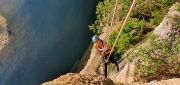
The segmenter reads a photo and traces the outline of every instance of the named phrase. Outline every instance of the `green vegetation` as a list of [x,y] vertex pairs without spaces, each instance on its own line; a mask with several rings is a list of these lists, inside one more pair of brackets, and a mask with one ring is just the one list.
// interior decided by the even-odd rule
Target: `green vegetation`
[[[143,39],[143,36],[152,30],[160,23],[165,15],[168,11],[168,10],[172,5],[175,1],[176,0],[137,0],[137,3],[131,15],[131,17],[128,21],[125,27],[125,29],[118,40],[118,42],[115,48],[116,51],[115,54],[117,61],[125,51],[131,47],[135,46],[139,41]],[[95,34],[101,33],[102,30],[104,26],[110,25],[111,17],[112,19],[112,14],[116,0],[101,0],[97,6],[97,12],[96,10],[97,18],[97,19],[94,24],[91,25],[90,28]],[[118,16],[120,21],[118,22],[122,22],[126,16],[128,12],[132,2],[132,0],[119,0],[119,2],[118,4],[116,16]],[[110,37],[111,37],[109,41],[108,42],[112,45],[114,42],[117,35],[118,31],[116,31],[112,33]]]
[[95,72],[97,72],[97,74],[99,70],[100,64],[97,64],[95,67]]
[[[137,4],[133,11],[131,18],[129,19],[123,32],[118,40],[118,42],[116,46],[116,53],[120,55],[121,55],[129,48],[137,44],[143,37],[146,34],[156,27],[160,23],[170,7],[175,1],[173,0],[138,0],[137,3]],[[122,8],[119,14],[121,20],[123,21],[128,11],[131,4],[130,4],[132,0],[121,0],[121,2]],[[108,41],[112,44],[114,41],[114,37],[118,36],[117,35],[116,33],[112,33],[111,37],[112,37],[110,41]],[[121,57],[119,56],[115,56],[119,58]]]
[[[176,5],[176,10],[180,12],[180,6]],[[178,4],[178,3],[177,2],[177,4]]]
[[113,64],[109,63],[107,67],[107,72],[108,74],[113,71],[115,66]]
[[[129,18],[123,31],[121,34],[115,47],[115,60],[119,60],[126,51],[130,48],[138,49],[137,52],[132,51],[127,54],[126,58],[129,62],[133,61],[135,57],[140,59],[138,60],[140,60],[137,66],[136,73],[142,77],[155,78],[159,75],[167,74],[168,75],[178,75],[180,74],[176,74],[180,71],[180,56],[175,54],[178,54],[180,47],[180,40],[176,38],[176,45],[175,43],[173,47],[174,48],[170,47],[170,44],[168,40],[157,40],[155,34],[154,36],[151,32],[155,27],[159,25],[162,20],[167,13],[169,9],[176,1],[177,0],[137,0],[137,3],[132,13],[130,18]],[[115,2],[115,0],[101,0],[97,6],[97,19],[94,24],[91,25],[90,28],[94,33],[99,34],[105,26],[109,26],[112,17],[112,13],[114,8]],[[128,12],[132,2],[132,0],[119,0],[117,10],[117,12],[115,16],[118,17],[119,22],[123,22]],[[139,48],[137,47],[137,43],[139,43],[143,41],[148,41],[146,40],[150,40],[151,47],[143,48]],[[111,33],[110,40],[108,41],[110,45],[113,45],[117,36],[118,32],[118,30]],[[109,64],[111,65],[108,65],[108,73],[113,70],[113,65]],[[175,28],[179,29],[179,22],[175,24],[177,25]],[[177,5],[176,10],[180,10],[179,5],[178,7]],[[168,68],[163,68],[163,67],[167,67]],[[117,22],[114,23],[117,24]]]
[[138,61],[135,61],[137,66],[136,70],[136,74],[142,78],[147,79],[145,80],[159,79],[161,75],[162,76],[167,78],[170,77],[180,77],[180,73],[179,75],[180,69],[180,54],[179,56],[180,50],[180,35],[178,34],[180,29],[180,21],[179,17],[173,16],[175,17],[169,16],[168,17],[171,24],[172,22],[172,28],[170,29],[175,31],[170,32],[167,39],[163,39],[159,38],[152,33],[149,33],[146,37],[146,41],[145,46],[140,46],[133,48],[136,50],[131,50],[127,56],[126,55],[126,59],[130,62],[134,61],[136,57],[137,60],[138,58]]
[[[140,20],[146,19],[145,20],[149,22],[145,22],[143,23],[149,24],[153,26],[155,25],[155,26],[159,24],[163,18],[166,13],[167,13],[168,9],[176,0],[137,0],[137,2],[136,7],[135,7],[132,15],[131,18],[136,18]],[[117,0],[103,0],[99,2],[96,8],[97,19],[96,19],[95,23],[90,26],[89,26],[91,30],[96,33],[99,33],[103,30],[101,29],[107,25],[109,25],[111,20],[113,11],[115,5],[115,1]],[[118,7],[118,13],[116,13],[120,20],[123,21],[131,5],[132,1],[133,0],[119,0]]]
[[179,72],[180,70],[180,56],[178,54],[180,51],[180,38],[176,38],[174,42],[176,42],[173,46],[173,47],[170,46],[170,42],[167,40],[159,40],[153,35],[151,35],[150,40],[151,46],[146,47],[142,47],[136,48],[137,53],[132,51],[127,57],[127,58],[131,63],[134,58],[138,58],[139,60],[137,64],[136,73],[142,78],[146,78],[144,79],[150,80],[156,78],[157,80],[159,76],[171,77],[173,75],[180,76]]
[[[121,35],[121,36],[118,40],[118,44],[116,45],[116,49],[115,58],[117,61],[120,57],[120,55],[122,55],[128,48],[134,46],[137,42],[138,44],[138,41],[142,39],[143,35],[144,30],[145,32],[144,26],[146,25],[142,22],[144,21],[139,21],[139,22],[135,19],[133,19],[128,22],[126,27],[125,28],[125,29]],[[110,41],[109,41],[111,45],[113,45],[116,37],[117,36],[117,32],[113,32],[110,38]]]
[[112,9],[114,8],[115,2],[117,0],[103,0],[105,1],[100,1],[97,6],[96,8],[97,20],[96,19],[95,23],[90,26],[89,26],[91,30],[93,30],[94,33],[100,33],[102,29],[106,24],[110,24],[111,19],[112,15],[113,14],[111,14],[113,10]]

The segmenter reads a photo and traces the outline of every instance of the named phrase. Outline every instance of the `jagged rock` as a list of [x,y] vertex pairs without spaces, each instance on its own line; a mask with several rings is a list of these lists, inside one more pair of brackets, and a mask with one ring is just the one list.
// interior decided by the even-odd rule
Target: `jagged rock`
[[103,76],[93,75],[84,75],[73,73],[68,73],[68,74],[61,76],[58,78],[52,81],[41,84],[44,85],[114,85],[113,81],[109,79],[105,79]]
[[[97,75],[97,66],[100,65],[101,59],[94,47],[93,47],[91,51],[90,59],[88,61],[86,65],[82,71],[78,74],[69,73],[69,74],[62,76],[54,80],[43,84],[44,85],[114,85],[114,83],[117,85],[123,84],[132,85],[179,85],[180,83],[180,79],[173,79],[157,81],[153,81],[149,83],[141,84],[138,82],[134,83],[136,80],[135,70],[136,68],[136,63],[138,59],[138,56],[134,55],[135,56],[137,60],[133,60],[133,62],[131,63],[126,63],[126,59],[125,59],[118,65],[124,67],[124,68],[119,71],[121,72],[114,72],[114,71],[109,74],[108,78],[111,78],[105,80],[103,76]],[[176,11],[176,6],[180,6],[179,2],[178,4],[177,2],[173,7],[170,8],[170,10],[166,16],[163,20],[161,24],[155,29],[153,33],[156,35],[158,35],[158,37],[163,39],[167,39],[169,38],[169,34],[171,34],[173,26],[174,21],[169,21],[170,17],[172,18],[173,17],[178,18],[180,17],[180,13]],[[152,45],[151,44],[148,40],[141,43],[141,44],[137,46],[137,48],[140,47],[149,48],[147,47]],[[123,57],[124,59],[127,55],[131,54],[134,54],[138,52],[136,48],[132,49],[131,49],[124,54]],[[104,33],[100,36],[102,38],[100,39],[106,40],[106,38],[108,34],[105,33],[107,33],[107,29],[104,29]],[[177,36],[179,39],[179,34],[176,34]],[[133,53],[130,52],[134,51],[133,52]],[[94,75],[95,73],[96,75]]]
[[94,46],[92,47],[94,48],[92,48],[90,57],[85,67],[83,67],[85,68],[81,70],[80,74],[84,74],[82,75],[89,74],[96,74],[96,69],[99,67],[97,66],[101,64],[100,63],[101,59],[96,50]]
[[[87,62],[86,66],[81,70],[80,74],[84,74],[82,75],[89,74],[97,74],[97,69],[99,66],[101,62],[101,58],[99,54],[98,55],[97,51],[93,45],[92,51],[91,49],[91,54],[89,55],[90,57],[88,61]],[[107,26],[103,29],[103,33],[99,36],[101,39],[106,41],[108,36],[109,36],[109,32],[111,31],[108,30],[108,26]]]
[[131,84],[127,84],[130,85],[180,85],[180,78],[174,78],[176,79],[171,79],[158,81],[152,81],[148,83],[142,84],[138,83],[138,82]]
[[114,83],[119,84],[126,84],[134,82],[135,75],[134,74],[135,68],[135,64],[133,63],[127,63],[121,71],[117,73],[111,73],[109,76],[110,79],[113,80]]
[[[174,22],[178,22],[174,24],[178,25],[180,24],[180,12],[176,10],[178,9],[175,7],[179,7],[180,5],[180,3],[177,2],[174,6],[170,8],[168,13],[158,27],[154,30],[154,34],[155,34],[162,38],[163,39],[167,39],[169,37],[169,33],[172,33],[172,27],[173,29]],[[178,20],[176,21],[172,20],[175,18]]]
[[[179,13],[176,9],[177,6],[180,6],[179,2],[178,4],[177,2],[175,5],[170,8],[168,13],[163,20],[159,26],[155,29],[153,33],[158,36],[159,39],[168,39],[171,37],[169,36],[172,32],[174,22],[178,22],[175,24],[178,25],[180,24],[176,24],[179,23],[180,23],[180,11]],[[122,83],[123,84],[128,84],[133,83],[136,79],[135,72],[136,64],[134,64],[138,61],[134,59],[132,63],[126,63],[125,67],[118,73],[110,73],[109,78],[114,81],[114,83],[118,84]],[[151,44],[148,40],[146,41],[145,42],[140,44],[136,49],[131,49],[124,54],[123,57],[123,58],[128,57],[126,56],[130,54],[134,55],[134,57],[138,58],[138,56],[133,54],[137,53],[137,49],[141,47],[147,48],[152,45]],[[177,31],[179,32],[175,35],[178,35],[176,39],[179,39],[179,35],[180,31]],[[169,83],[169,84],[166,85],[178,85],[178,83],[173,84]],[[172,18],[176,18],[178,20],[176,21],[172,20]],[[154,84],[152,85],[159,85],[160,83],[161,82]],[[152,84],[148,84],[146,85],[150,85]],[[145,85],[147,84],[142,84]],[[163,85],[165,84],[160,84]],[[170,80],[169,82],[171,82]],[[135,83],[134,85],[136,85]]]

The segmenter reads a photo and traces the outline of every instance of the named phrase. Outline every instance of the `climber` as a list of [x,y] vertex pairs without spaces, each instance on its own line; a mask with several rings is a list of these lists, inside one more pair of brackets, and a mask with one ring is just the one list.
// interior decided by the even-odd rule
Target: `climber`
[[[104,74],[107,79],[107,66],[108,62],[110,62],[116,65],[117,71],[119,71],[119,67],[117,62],[115,60],[113,54],[114,56],[114,54],[113,50],[111,53],[112,48],[111,46],[106,43],[106,42],[102,40],[96,35],[95,34],[92,38],[93,43],[94,43],[97,50],[100,55],[101,55],[104,62]],[[111,55],[109,58],[110,52],[111,54]]]

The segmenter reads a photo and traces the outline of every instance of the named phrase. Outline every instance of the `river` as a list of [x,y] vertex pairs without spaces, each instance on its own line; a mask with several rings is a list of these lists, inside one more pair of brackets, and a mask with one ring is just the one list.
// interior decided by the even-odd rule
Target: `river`
[[95,18],[95,8],[98,0],[0,0],[0,14],[4,16],[7,20],[8,28],[10,32],[10,42],[7,47],[3,49],[0,53],[0,85],[40,85],[41,83],[55,78],[70,71],[75,63],[80,59],[90,43],[92,34],[88,29],[88,25],[94,22]]

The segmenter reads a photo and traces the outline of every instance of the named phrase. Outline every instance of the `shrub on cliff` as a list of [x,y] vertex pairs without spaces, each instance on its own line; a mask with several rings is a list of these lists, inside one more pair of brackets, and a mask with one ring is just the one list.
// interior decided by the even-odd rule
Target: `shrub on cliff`
[[[137,3],[132,13],[131,17],[128,21],[125,27],[125,29],[118,40],[118,42],[116,46],[115,45],[116,54],[115,52],[116,58],[117,59],[121,58],[120,57],[126,50],[135,45],[143,38],[143,36],[155,28],[162,20],[164,16],[168,11],[168,10],[170,7],[176,0],[137,0]],[[99,32],[100,34],[103,28],[103,27],[111,25],[110,24],[110,20],[111,22],[114,7],[116,0],[103,0],[102,2],[101,0],[97,6],[97,8],[96,15],[97,13],[97,18],[94,24],[91,25],[90,28],[94,32],[98,34]],[[132,1],[133,0],[119,0],[117,9],[116,13],[117,12],[115,16],[119,16],[119,22],[122,22],[126,16],[127,13],[131,5]],[[116,31],[112,33],[111,36],[109,43],[112,45],[114,42],[118,31]]]
[[[125,27],[119,38],[117,43],[115,47],[115,56],[116,60],[119,60],[125,52],[129,49],[133,47],[136,47],[138,43],[146,41],[144,39],[154,28],[158,26],[163,19],[165,15],[169,10],[173,3],[174,3],[178,0],[137,0],[137,3],[133,10],[133,11],[130,17],[127,22]],[[175,63],[165,62],[161,62],[164,60],[160,60],[153,58],[151,58],[151,54],[155,52],[152,50],[157,50],[158,45],[162,45],[165,46],[160,49],[160,50],[164,51],[170,54],[161,54],[161,56],[168,56],[164,58],[173,60],[177,59],[177,55],[176,58],[168,55],[172,55],[174,54],[170,53],[172,50],[167,47],[167,43],[165,39],[163,42],[152,41],[152,43],[156,43],[157,44],[152,44],[152,48],[146,49],[143,48],[139,49],[139,54],[136,55],[141,55],[141,57],[139,57],[143,62],[137,66],[142,67],[137,69],[137,73],[145,73],[139,75],[146,76],[150,77],[148,76],[154,77],[154,75],[160,72],[168,72],[169,71],[159,70],[159,68],[167,64],[168,65],[172,68],[177,68],[177,62]],[[106,26],[110,26],[110,22],[112,17],[114,6],[116,1],[114,0],[101,0],[97,6],[97,19],[94,24],[91,25],[90,28],[93,32],[98,33],[96,34],[101,33],[102,29]],[[132,2],[132,0],[119,0],[116,12],[116,16],[117,20],[119,20],[118,22],[123,22],[127,14]],[[109,44],[113,45],[118,33],[118,29],[117,31],[112,32],[110,37]],[[126,58],[130,61],[133,61],[132,55],[131,57],[130,55]],[[175,69],[177,73],[179,69]],[[179,7],[177,7],[177,10],[179,10]],[[180,45],[178,45],[174,47],[178,47]],[[117,24],[117,21],[116,22],[113,24]],[[109,67],[113,68],[111,65]],[[163,53],[165,52],[161,52],[159,53]],[[121,28],[116,28],[119,29]],[[178,42],[180,41],[175,41]]]
[[91,30],[95,33],[100,33],[101,32],[103,27],[105,27],[106,24],[110,24],[111,18],[112,18],[112,14],[115,3],[116,0],[102,0],[104,1],[100,1],[96,7],[96,11],[97,17],[96,15],[97,18],[95,22],[93,22],[95,23],[89,26],[90,27],[90,31]]
[[180,3],[176,3],[176,5],[170,9],[170,11],[166,16],[160,25],[160,26],[157,27],[154,32],[148,35],[146,40],[143,44],[133,48],[135,50],[131,50],[126,56],[123,57],[126,59],[130,62],[135,62],[136,66],[136,75],[137,75],[141,78],[143,78],[147,80],[157,79],[161,79],[163,77],[165,78],[180,77],[180,34],[180,12],[176,12],[177,9],[175,8],[180,7]]
[[[123,32],[118,40],[119,40],[116,47],[117,51],[116,53],[118,53],[123,54],[128,48],[133,46],[140,42],[144,35],[145,35],[156,27],[162,20],[165,15],[168,11],[168,10],[175,1],[176,0],[137,0],[137,3],[132,13],[132,15],[130,19],[129,19]],[[127,13],[132,2],[131,1],[133,0],[121,0],[121,4],[120,4],[122,7],[119,14],[121,20],[123,21]],[[135,36],[131,36],[123,35],[128,33],[130,34],[133,33],[134,30],[135,28],[137,32]],[[131,30],[127,32],[126,30],[129,30],[129,27],[134,28],[134,29],[130,29]],[[113,34],[112,34],[111,37],[118,36]],[[130,39],[123,40],[126,36],[127,39],[127,37]],[[110,42],[113,43],[113,41],[111,38]],[[132,23],[134,24],[131,24]]]
[[[176,0],[137,0],[137,3],[135,7],[132,15],[131,18],[137,18],[140,20],[146,19],[144,20],[149,21],[148,24],[154,26],[154,25],[158,25],[161,21],[166,13],[167,13],[168,9]],[[91,30],[96,33],[99,33],[103,30],[101,29],[107,25],[109,25],[112,18],[113,11],[115,4],[116,0],[101,0],[98,4],[96,8],[97,19],[96,19],[95,23],[89,26]],[[119,16],[119,19],[122,20],[124,19],[131,5],[132,1],[133,0],[119,0],[118,3],[118,9],[116,15],[117,16]],[[146,23],[145,21],[144,23]]]
[[180,48],[180,38],[176,38],[174,42],[173,40],[174,44],[172,48],[170,45],[170,43],[169,41],[165,39],[163,40],[159,40],[155,38],[155,35],[154,38],[150,38],[150,46],[144,47],[139,47],[135,48],[136,50],[129,53],[126,57],[129,61],[130,62],[131,62],[136,59],[138,59],[138,62],[136,62],[137,67],[136,70],[136,75],[137,75],[141,78],[149,80],[155,79],[159,79],[161,76],[164,77],[180,77],[180,73],[179,75],[180,69],[180,54],[179,56]]

